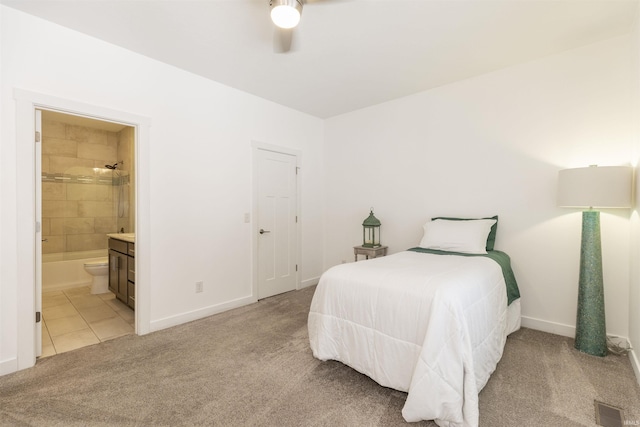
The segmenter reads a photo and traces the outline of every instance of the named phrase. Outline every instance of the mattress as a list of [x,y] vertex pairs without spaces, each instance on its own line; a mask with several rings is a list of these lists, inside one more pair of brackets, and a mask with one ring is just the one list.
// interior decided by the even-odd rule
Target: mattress
[[308,320],[310,343],[314,356],[322,360],[337,360],[370,377],[381,385],[409,393],[402,414],[406,421],[435,420],[439,426],[476,426],[478,422],[478,393],[485,385],[501,357],[507,335],[520,327],[520,299],[508,304],[505,280],[502,267],[490,258],[422,253],[405,251],[385,257],[333,267],[323,274],[314,294]]

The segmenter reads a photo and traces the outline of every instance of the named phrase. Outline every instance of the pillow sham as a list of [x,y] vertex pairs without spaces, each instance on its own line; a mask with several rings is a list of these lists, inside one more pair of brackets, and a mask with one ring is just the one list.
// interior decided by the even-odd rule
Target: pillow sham
[[423,227],[424,234],[419,246],[423,248],[440,250],[473,254],[486,254],[486,242],[492,226],[496,223],[497,220],[491,219],[481,219],[469,221],[437,219],[426,223]]
[[487,238],[486,246],[486,250],[489,251],[494,250],[495,243],[497,231],[498,221],[498,215],[490,217],[478,218],[467,218],[445,217],[438,217],[432,218],[432,220],[441,219],[455,221],[472,221],[484,219],[494,219],[496,220],[495,224],[491,228],[491,230]]

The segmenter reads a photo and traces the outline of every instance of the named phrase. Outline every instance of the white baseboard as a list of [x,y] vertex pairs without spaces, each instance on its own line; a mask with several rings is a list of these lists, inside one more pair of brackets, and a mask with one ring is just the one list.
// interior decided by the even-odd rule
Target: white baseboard
[[318,284],[320,278],[319,277],[315,277],[302,281],[300,284],[300,289],[302,289],[308,287],[313,286]]
[[18,366],[17,359],[13,358],[15,359],[4,360],[6,361],[0,361],[0,376],[9,374],[17,371],[18,370]]
[[[253,303],[257,302],[256,298],[252,296],[248,296],[227,302],[184,313],[179,314],[150,322],[150,332],[157,331],[189,322],[207,317],[216,314]],[[319,276],[302,281],[300,284],[300,289],[316,285],[319,280]]]
[[[563,336],[574,338],[575,336],[575,327],[570,325],[562,324],[524,316],[521,317],[522,322],[522,326],[528,328]],[[631,346],[628,338],[615,335],[607,334],[607,337],[615,344],[627,349]]]
[[524,316],[521,317],[522,322],[522,326],[528,328],[537,330],[562,336],[571,337],[575,337],[575,327],[570,325],[562,324],[539,319]]
[[640,386],[640,360],[638,359],[638,355],[634,349],[631,349],[628,354],[632,366],[638,383]]
[[[571,338],[575,337],[575,327],[573,326],[522,316],[521,318],[523,327],[525,327]],[[628,354],[630,362],[634,371],[636,380],[640,385],[640,360],[638,359],[638,355],[634,349],[631,349]],[[624,348],[631,348],[631,344],[628,338],[610,335],[607,337],[614,343]]]
[[155,320],[150,322],[150,332],[158,331],[164,329],[197,320],[232,309],[244,306],[256,302],[256,298],[252,296],[248,296],[223,303],[184,313],[179,314],[161,319]]

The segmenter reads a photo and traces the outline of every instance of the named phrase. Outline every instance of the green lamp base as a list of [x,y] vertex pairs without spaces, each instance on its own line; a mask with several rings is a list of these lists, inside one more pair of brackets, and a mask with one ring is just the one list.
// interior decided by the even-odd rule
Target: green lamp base
[[580,351],[592,355],[602,357],[607,355],[606,329],[601,248],[600,231],[600,216],[598,211],[583,211],[582,218],[582,234],[578,302],[575,342],[574,347]]

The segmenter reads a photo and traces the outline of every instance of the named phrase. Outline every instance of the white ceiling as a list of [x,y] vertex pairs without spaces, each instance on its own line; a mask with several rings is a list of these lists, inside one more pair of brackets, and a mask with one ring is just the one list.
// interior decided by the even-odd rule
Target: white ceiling
[[149,0],[127,1],[65,0],[0,0],[4,4],[227,85],[321,118],[326,118],[502,68],[630,32],[637,12],[638,0],[338,0],[309,0],[305,2],[301,23],[295,31],[292,51],[288,53],[273,53],[273,27],[269,18],[269,0],[245,0],[165,1]]

